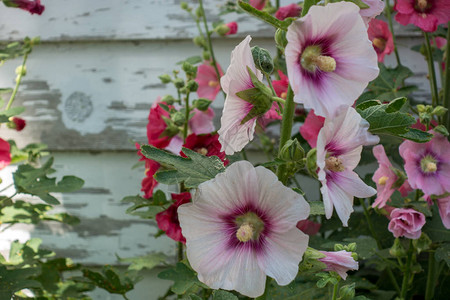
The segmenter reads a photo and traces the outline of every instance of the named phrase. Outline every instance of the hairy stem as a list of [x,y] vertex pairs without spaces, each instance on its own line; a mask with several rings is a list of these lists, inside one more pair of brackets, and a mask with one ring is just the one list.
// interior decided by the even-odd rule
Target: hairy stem
[[438,103],[438,95],[436,79],[436,75],[435,71],[434,62],[432,55],[431,47],[430,43],[430,39],[427,32],[424,31],[425,45],[426,56],[427,60],[429,77],[431,93],[432,95],[432,105],[437,107]]
[[400,296],[401,299],[405,299],[407,292],[409,288],[410,277],[411,275],[411,270],[412,260],[414,248],[412,241],[413,240],[410,240],[407,259],[406,268],[403,275],[402,287],[401,291]]
[[436,284],[435,280],[436,276],[436,266],[435,255],[434,251],[430,251],[429,254],[428,269],[427,282],[426,287],[425,300],[432,300],[434,295],[434,289]]
[[[283,112],[282,122],[281,126],[280,139],[279,149],[278,153],[280,153],[282,148],[286,142],[290,139],[293,121],[293,117],[295,109],[295,104],[293,100],[294,96],[291,86],[289,85],[286,99],[286,103]],[[286,171],[286,165],[284,164],[277,167],[277,175],[280,181],[285,184],[287,180]]]
[[[450,105],[450,22],[449,20],[448,24],[447,37],[446,53],[445,66],[445,77],[442,85],[443,87],[443,92],[444,98],[443,96],[444,101],[443,106],[449,109]],[[450,132],[450,109],[445,115],[444,120],[444,124]]]
[[[21,80],[23,76],[23,72],[21,71],[18,75],[17,79],[16,80],[16,84],[14,89],[11,95],[5,110],[7,110],[12,107],[10,106],[12,105],[18,90]],[[23,61],[21,66],[22,70],[24,69],[25,67],[28,55],[28,52],[24,54],[24,56]]]
[[398,66],[399,65],[401,65],[400,58],[400,57],[398,53],[396,39],[394,32],[392,19],[391,12],[390,0],[385,0],[386,4],[385,11],[387,16],[389,27],[390,30],[392,35],[394,47],[394,51]]

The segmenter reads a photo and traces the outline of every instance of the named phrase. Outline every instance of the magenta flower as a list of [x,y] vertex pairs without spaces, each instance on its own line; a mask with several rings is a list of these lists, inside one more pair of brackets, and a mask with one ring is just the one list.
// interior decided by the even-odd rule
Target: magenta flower
[[320,223],[316,223],[316,222],[306,219],[298,222],[296,226],[299,229],[304,233],[308,235],[312,236],[318,233],[320,229],[321,225]]
[[280,97],[284,99],[286,99],[289,82],[288,77],[280,70],[278,70],[278,73],[280,77],[280,80],[274,80],[272,83],[275,91],[278,97]]
[[447,0],[397,0],[394,9],[398,12],[395,16],[396,21],[403,25],[413,24],[427,32],[434,32],[439,24],[447,23],[450,18],[450,2]]
[[319,258],[319,260],[327,265],[327,268],[323,271],[333,271],[339,274],[342,279],[346,280],[347,276],[347,271],[354,270],[358,270],[358,262],[356,262],[352,256],[352,253],[344,250],[334,252],[318,251],[327,256],[323,258]]
[[263,75],[260,71],[256,69],[249,45],[252,37],[248,36],[231,52],[231,62],[225,74],[221,79],[221,85],[224,91],[227,95],[225,100],[221,122],[221,127],[218,132],[219,134],[219,140],[222,145],[222,150],[228,155],[234,154],[234,152],[240,151],[247,143],[253,139],[257,118],[256,116],[242,124],[243,119],[249,114],[253,107],[252,104],[238,97],[235,93],[249,89],[254,87],[247,69],[248,66],[256,75],[259,80],[262,80]]
[[388,230],[393,233],[394,237],[398,238],[402,236],[411,239],[418,239],[421,234],[421,230],[425,223],[425,216],[421,213],[410,208],[397,208],[391,211],[390,217],[390,221],[388,226]]
[[[204,63],[198,66],[197,75],[195,80],[198,84],[197,95],[201,98],[205,98],[211,100],[215,100],[215,99],[221,88],[220,85],[220,80],[217,76],[215,69],[210,62],[206,61]],[[221,77],[224,74],[219,64],[217,64],[218,69]]]
[[178,216],[178,209],[180,205],[190,202],[191,198],[191,194],[188,192],[184,192],[179,194],[172,194],[172,199],[174,202],[169,208],[159,213],[155,216],[155,220],[159,228],[165,232],[168,237],[178,242],[186,243],[186,242],[181,229]]
[[193,203],[185,204],[178,208],[178,215],[183,234],[186,239],[186,249],[187,257],[192,267],[198,274],[199,280],[214,289],[234,290],[249,297],[257,297],[263,294],[267,275],[275,279],[279,285],[287,285],[296,277],[299,263],[307,247],[309,237],[296,228],[297,221],[308,218],[310,207],[302,196],[283,185],[271,171],[261,166],[256,168],[246,161],[239,161],[228,167],[225,172],[218,175],[213,179],[200,184],[193,198]]
[[298,4],[294,3],[288,5],[280,7],[275,14],[275,17],[280,20],[284,20],[289,17],[298,17],[300,16],[301,8]]
[[439,213],[443,224],[446,229],[450,229],[450,196],[440,199],[437,200],[437,204],[439,209]]
[[348,109],[340,111],[335,118],[325,119],[324,127],[320,130],[317,141],[317,154],[318,178],[322,183],[321,191],[323,198],[326,216],[329,220],[335,207],[338,215],[344,226],[348,226],[347,223],[351,213],[353,212],[353,197],[366,198],[374,195],[376,190],[365,184],[353,170],[358,165],[361,155],[363,145],[375,144],[379,142],[379,138],[373,135],[368,132],[369,125],[353,108],[349,107]]
[[2,0],[5,5],[5,6],[12,7],[16,7],[27,11],[31,14],[36,14],[41,15],[46,7],[43,5],[41,5],[40,0],[33,0],[35,1],[29,0]]
[[400,154],[405,162],[404,168],[408,177],[408,182],[413,189],[421,189],[426,195],[441,195],[450,191],[450,144],[446,137],[438,133],[434,133],[434,137],[428,143],[417,143],[410,141],[405,141],[400,145],[399,150]]
[[300,133],[302,136],[308,143],[312,148],[315,148],[317,143],[317,138],[320,131],[324,124],[325,118],[318,116],[315,115],[314,110],[311,110],[308,114],[303,124],[299,129]]
[[375,172],[372,179],[376,184],[377,188],[377,197],[373,203],[372,207],[376,207],[383,208],[386,204],[396,189],[392,187],[398,178],[392,169],[393,167],[386,154],[383,145],[378,145],[373,148],[373,153],[379,165],[378,169]]
[[289,27],[287,33],[288,44],[285,49],[288,75],[294,94],[294,101],[303,103],[306,108],[313,109],[317,115],[325,117],[333,117],[340,106],[351,106],[371,80],[375,79],[379,73],[376,54],[368,37],[366,28],[359,14],[359,9],[355,4],[347,2],[329,3],[325,6],[312,6],[307,15],[293,22]]
[[369,8],[364,9],[360,9],[359,13],[363,19],[364,22],[367,27],[369,23],[369,22],[377,16],[381,14],[383,12],[385,5],[383,1],[381,0],[362,0],[365,4],[369,6]]
[[9,165],[11,161],[10,144],[6,141],[0,138],[0,170],[4,168],[8,165]]
[[372,42],[374,48],[377,54],[379,62],[384,62],[384,55],[388,55],[394,51],[394,47],[393,38],[391,33],[386,22],[377,19],[373,19],[369,24],[368,30],[368,34],[369,38]]
[[249,0],[249,4],[255,8],[259,10],[261,10],[265,7],[266,3],[266,0]]
[[17,117],[13,117],[11,118],[10,119],[11,123],[8,123],[8,127],[16,130],[17,131],[21,131],[25,128],[26,124],[26,122],[24,119]]
[[238,29],[238,24],[235,22],[231,22],[224,25],[229,28],[229,31],[224,35],[232,35],[237,33]]

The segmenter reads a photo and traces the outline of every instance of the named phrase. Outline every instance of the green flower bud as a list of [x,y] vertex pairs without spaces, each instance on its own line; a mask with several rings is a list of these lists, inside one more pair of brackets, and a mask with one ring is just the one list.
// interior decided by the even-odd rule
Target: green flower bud
[[180,126],[184,125],[185,121],[185,114],[179,111],[176,112],[171,115],[172,122],[173,121],[176,126]]
[[264,73],[270,75],[272,72],[274,67],[273,62],[273,61],[268,50],[261,48],[257,46],[255,46],[251,48],[253,59],[255,63],[256,68],[260,70]]
[[342,300],[352,300],[355,296],[355,283],[353,283],[351,284],[342,286],[339,291],[339,299]]
[[206,44],[207,46],[205,39],[201,36],[195,36],[193,40],[194,44],[200,47],[206,48]]
[[161,75],[158,77],[161,81],[162,83],[166,84],[171,82],[172,80],[171,76],[167,74],[162,74],[164,75]]
[[15,69],[15,73],[18,75],[25,76],[27,71],[26,68],[26,66],[19,66]]
[[437,106],[437,108],[436,106],[432,112],[432,114],[436,115],[437,116],[443,116],[447,113],[448,109],[442,106]]
[[193,101],[193,106],[201,111],[206,111],[209,107],[212,102],[213,101],[204,98],[200,98]]
[[344,246],[341,244],[335,244],[334,247],[334,251],[340,251],[345,250]]
[[160,137],[172,137],[178,134],[179,130],[178,126],[174,124],[174,122],[169,118],[165,116],[162,116],[163,119],[166,124],[167,125],[165,130],[162,133]]
[[310,175],[316,178],[317,178],[317,174],[316,172],[317,168],[316,159],[317,161],[316,153],[317,155],[317,150],[318,149],[314,148],[307,153],[306,162],[307,169]]
[[439,133],[445,136],[449,136],[449,133],[446,127],[442,125],[440,125],[433,128],[434,131]]
[[399,238],[396,238],[393,245],[389,250],[389,252],[391,256],[399,258],[407,256],[406,255],[406,251],[401,242]]
[[419,113],[421,112],[425,112],[425,105],[421,104],[419,104],[416,106]]
[[187,75],[191,77],[195,77],[197,72],[197,67],[193,66],[192,64],[187,61],[184,61],[182,67],[183,70],[186,74]]
[[211,59],[211,55],[209,51],[203,51],[203,55],[202,53],[203,59],[207,61]]
[[180,3],[180,5],[183,10],[190,11],[191,9],[189,7],[188,3],[183,1],[183,2]]
[[167,103],[165,104],[171,105],[176,101],[174,97],[170,95],[165,95],[167,96],[162,97],[161,101]]
[[190,80],[189,82],[188,80],[186,87],[190,92],[194,92],[197,91],[198,87],[198,83],[194,80]]
[[221,24],[217,26],[214,29],[214,31],[218,33],[221,36],[225,36],[230,30],[230,29],[227,25],[223,24]]
[[196,10],[196,12],[195,12],[197,17],[200,18],[203,16],[203,12],[201,8],[200,9],[200,5]]
[[179,78],[178,78],[174,80],[174,84],[176,88],[181,88],[185,86],[185,83],[183,79]]
[[357,245],[354,241],[353,243],[351,243],[346,246],[345,247],[347,251],[351,252],[355,252],[356,250]]
[[293,139],[295,140],[288,140],[283,146],[280,152],[279,157],[283,160],[287,162],[297,162],[301,161],[304,157],[305,156],[305,152],[303,148],[301,146],[297,139]]
[[286,31],[279,29],[277,29],[275,35],[275,39],[276,43],[279,48],[284,49],[286,46],[288,42],[286,36]]
[[422,232],[422,233],[419,239],[414,239],[413,242],[414,247],[417,249],[418,253],[422,253],[421,252],[429,249],[431,244],[432,244],[432,240],[430,239],[426,233]]

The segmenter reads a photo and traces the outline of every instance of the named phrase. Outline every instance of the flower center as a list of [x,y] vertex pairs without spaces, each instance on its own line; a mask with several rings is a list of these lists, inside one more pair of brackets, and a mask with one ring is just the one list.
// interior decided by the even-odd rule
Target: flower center
[[385,185],[387,181],[389,178],[390,177],[384,176],[383,176],[379,178],[378,183],[380,185]]
[[437,171],[437,160],[432,157],[433,156],[428,155],[421,159],[420,165],[421,163],[421,168],[424,173],[433,173]]
[[374,38],[372,42],[375,47],[382,51],[384,51],[386,44],[386,40],[382,38]]
[[208,150],[206,148],[202,147],[203,148],[199,148],[195,151],[198,153],[202,155],[205,155],[206,156],[208,152]]
[[286,99],[287,95],[287,93],[286,92],[282,92],[280,96],[281,98]]
[[211,87],[216,87],[220,84],[219,83],[218,81],[211,80],[208,82],[208,86]]
[[424,12],[426,8],[427,10],[427,6],[430,4],[426,1],[428,0],[417,0],[417,6],[419,9],[419,10],[423,12],[423,10]]
[[340,158],[333,156],[329,156],[331,157],[326,158],[326,169],[327,169],[334,172],[341,172],[345,170],[345,168]]
[[258,240],[260,235],[264,228],[264,223],[256,214],[252,212],[247,213],[239,216],[235,219],[235,223],[238,227],[236,233],[236,237],[239,241],[243,242],[247,242],[251,240]]
[[330,56],[322,55],[322,50],[320,46],[315,45],[309,46],[305,48],[301,55],[300,62],[303,68],[311,72],[315,72],[317,68],[324,72],[333,72],[336,68],[336,62],[334,58]]

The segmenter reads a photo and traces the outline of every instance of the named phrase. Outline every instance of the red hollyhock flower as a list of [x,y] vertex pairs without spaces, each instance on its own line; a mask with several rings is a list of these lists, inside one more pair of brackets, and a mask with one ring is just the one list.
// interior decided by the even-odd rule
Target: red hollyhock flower
[[389,31],[388,24],[382,20],[376,19],[372,19],[369,23],[368,32],[368,36],[371,41],[376,52],[378,57],[378,62],[384,62],[384,56],[389,54],[393,52],[394,48],[393,38],[391,32]]
[[[186,141],[183,147],[190,149],[206,156],[217,156],[224,163],[225,167],[229,162],[226,158],[225,152],[222,152],[221,149],[222,145],[220,143],[218,139],[219,135],[217,134],[207,134],[197,135],[193,133],[186,138]],[[179,154],[183,157],[187,157],[181,150]]]
[[164,120],[162,116],[169,118],[169,113],[159,106],[163,102],[156,101],[152,106],[150,110],[149,116],[148,118],[149,122],[147,125],[147,135],[149,144],[150,144],[158,148],[164,148],[168,146],[172,137],[166,136],[161,136],[166,129],[167,125]]
[[300,17],[301,7],[295,3],[293,3],[279,8],[277,12],[275,13],[275,17],[280,20],[284,20],[289,17]]
[[266,0],[249,0],[249,4],[255,8],[259,10],[261,10],[265,7],[266,3]]
[[16,117],[12,117],[11,122],[12,120],[12,128],[18,131],[20,131],[24,129],[26,125],[26,121],[24,119]]
[[311,110],[308,114],[305,120],[303,125],[300,128],[300,133],[302,136],[308,143],[312,148],[316,147],[318,135],[320,131],[324,124],[325,118],[315,115],[314,110]]
[[434,32],[439,24],[447,23],[450,18],[450,1],[446,0],[397,0],[394,9],[398,12],[395,16],[396,21],[403,25],[412,24],[416,25],[424,31],[429,32]]
[[231,22],[224,25],[229,28],[229,31],[224,35],[229,35],[236,34],[238,30],[238,24],[235,22]]
[[278,97],[280,97],[284,99],[286,99],[289,82],[288,78],[282,71],[278,70],[278,73],[280,77],[280,80],[276,80],[272,82],[274,89]]
[[161,165],[157,162],[147,158],[141,153],[140,148],[140,146],[137,142],[135,145],[138,150],[138,154],[140,157],[139,161],[145,161],[145,173],[146,177],[142,180],[141,185],[141,189],[144,193],[144,198],[148,199],[152,197],[154,188],[157,186],[158,182],[154,179],[154,175],[158,170],[160,166]]
[[3,0],[3,2],[6,6],[11,7],[16,7],[27,11],[31,13],[32,14],[36,14],[41,15],[45,8],[45,6],[41,5],[40,0],[31,1],[29,0]]
[[178,217],[178,207],[183,204],[190,202],[191,198],[191,194],[188,192],[184,192],[180,194],[172,194],[172,199],[174,200],[174,204],[173,204],[166,210],[157,214],[155,218],[158,226],[161,230],[165,231],[167,236],[172,239],[179,242],[186,243],[186,241],[182,233]]
[[6,141],[0,138],[0,170],[9,165],[11,161],[10,144]]
[[312,236],[318,233],[322,224],[318,223],[306,219],[298,222],[296,226],[299,229],[304,233],[309,235]]

